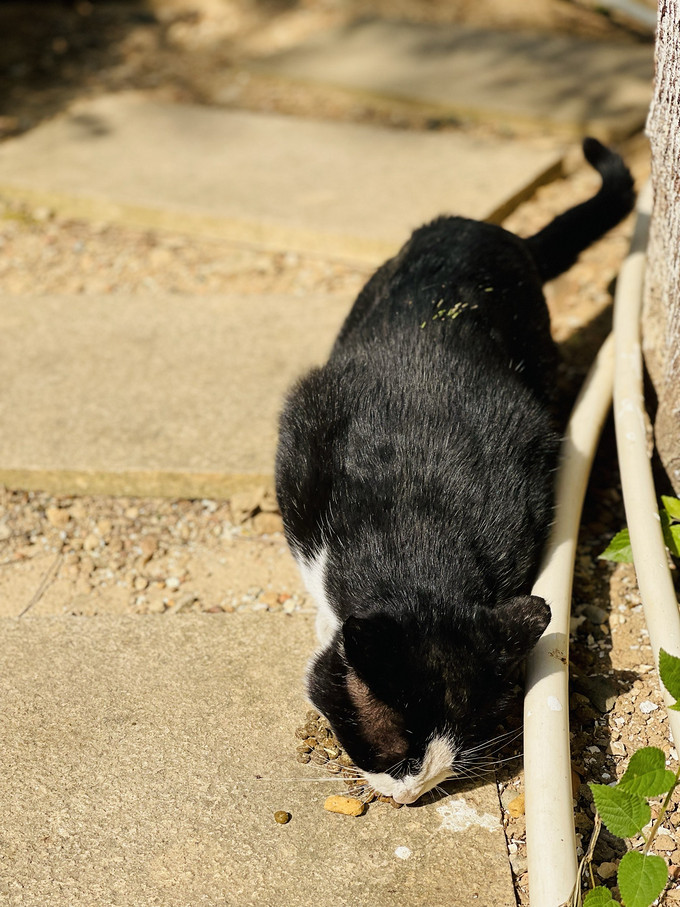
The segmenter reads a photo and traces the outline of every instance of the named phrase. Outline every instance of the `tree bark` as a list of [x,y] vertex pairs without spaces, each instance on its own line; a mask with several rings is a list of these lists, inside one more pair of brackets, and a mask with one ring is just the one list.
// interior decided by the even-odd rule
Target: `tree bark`
[[646,363],[658,400],[654,429],[657,451],[676,494],[680,495],[680,0],[660,0],[659,7],[655,55],[655,89],[647,123],[652,155],[652,184],[654,199],[650,230],[643,316],[643,348]]

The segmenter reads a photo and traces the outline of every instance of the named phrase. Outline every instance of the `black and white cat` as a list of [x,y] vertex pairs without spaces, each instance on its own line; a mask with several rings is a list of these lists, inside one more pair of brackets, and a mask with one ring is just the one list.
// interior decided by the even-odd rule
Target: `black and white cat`
[[326,716],[340,742],[375,790],[408,804],[445,779],[467,771],[472,755],[507,707],[513,674],[549,624],[549,604],[530,593],[551,521],[558,438],[551,416],[557,360],[541,285],[572,265],[579,253],[629,213],[634,203],[633,181],[621,158],[593,139],[584,140],[584,156],[601,174],[602,186],[594,197],[566,212],[525,241],[499,227],[458,217],[442,217],[417,230],[399,253],[380,268],[361,291],[342,328],[326,365],[313,370],[292,389],[281,416],[276,469],[277,493],[288,541],[318,610],[316,628],[321,647],[310,664],[307,679],[309,700]]

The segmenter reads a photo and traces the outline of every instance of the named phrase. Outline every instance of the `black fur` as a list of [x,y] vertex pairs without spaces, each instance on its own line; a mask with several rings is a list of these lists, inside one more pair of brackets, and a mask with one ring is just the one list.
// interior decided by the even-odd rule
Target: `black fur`
[[[583,249],[621,219],[633,205],[632,181],[620,158],[590,138],[583,143],[586,156],[602,175],[603,187],[594,198],[563,215],[526,242],[499,227],[458,217],[442,217],[416,231],[404,248],[367,282],[347,318],[326,365],[311,372],[292,390],[282,414],[276,468],[277,492],[289,544],[298,560],[309,560],[326,548],[325,593],[342,626],[309,668],[309,696],[327,717],[341,742],[362,769],[381,773],[396,764],[395,777],[417,767],[433,734],[440,733],[464,747],[480,740],[504,706],[510,677],[549,623],[549,607],[530,593],[551,521],[558,438],[551,416],[557,361],[541,284],[571,264]],[[368,700],[390,729],[388,746],[368,726],[351,684],[371,692]]]

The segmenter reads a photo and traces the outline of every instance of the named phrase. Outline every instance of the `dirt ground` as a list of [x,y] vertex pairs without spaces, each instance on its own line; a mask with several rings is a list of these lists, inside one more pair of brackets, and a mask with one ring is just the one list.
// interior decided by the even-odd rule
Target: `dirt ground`
[[[627,42],[650,39],[629,26],[568,2],[414,2],[223,2],[212,0],[142,3],[30,4],[0,4],[0,32],[14,37],[0,44],[0,138],[28,129],[78,96],[136,86],[170,99],[384,123],[396,128],[454,128],[446,123],[427,123],[395,106],[375,108],[309,89],[286,90],[245,73],[245,59],[287,45],[320,28],[366,13],[510,27],[531,27]],[[264,490],[227,501],[203,501],[62,497],[5,489],[0,496],[0,615],[140,613],[172,614],[183,611],[231,612],[242,609],[299,611],[311,608],[285,547],[275,503]],[[612,429],[608,423],[588,491],[576,565],[570,670],[572,677],[571,713],[579,846],[586,847],[594,815],[587,781],[610,781],[622,773],[632,752],[645,745],[660,745],[674,760],[633,568],[597,560],[612,535],[625,524]],[[366,269],[300,255],[236,248],[224,242],[64,220],[47,209],[32,210],[0,198],[0,280],[4,293],[221,293],[314,292],[355,294],[369,275]],[[583,255],[576,267],[546,288],[554,332],[563,354],[562,382],[566,409],[611,323],[611,286],[628,245],[631,218]],[[526,236],[593,190],[598,182],[574,151],[564,178],[542,188],[508,218],[504,226]],[[528,903],[524,816],[506,808],[522,791],[522,772],[504,770],[498,777],[519,904]],[[680,810],[670,816],[656,846],[680,875]],[[610,863],[622,853],[625,844],[603,833],[594,854],[601,882],[613,885]],[[636,135],[620,148],[640,184],[649,172],[645,139]],[[680,900],[677,886],[666,898]]]

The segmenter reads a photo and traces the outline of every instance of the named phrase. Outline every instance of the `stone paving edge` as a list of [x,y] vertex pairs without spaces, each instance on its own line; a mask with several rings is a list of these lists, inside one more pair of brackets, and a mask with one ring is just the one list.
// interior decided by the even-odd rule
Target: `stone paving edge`
[[239,492],[263,488],[273,490],[273,475],[247,474],[198,473],[158,470],[129,470],[118,472],[75,470],[17,469],[0,468],[0,484],[10,489],[24,491],[41,491],[58,495],[101,495],[125,497],[147,497],[205,499],[228,499]]
[[[182,210],[164,209],[113,202],[100,198],[33,189],[12,184],[0,183],[0,197],[23,203],[35,208],[47,208],[63,217],[86,221],[110,223],[126,227],[211,239],[220,239],[234,244],[277,252],[284,251],[377,267],[398,251],[398,246],[390,242],[288,227],[277,224],[222,217]],[[486,213],[483,220],[498,224],[541,186],[559,179],[563,173],[563,161],[561,157],[540,172],[509,198]],[[433,210],[432,217],[444,212]]]

